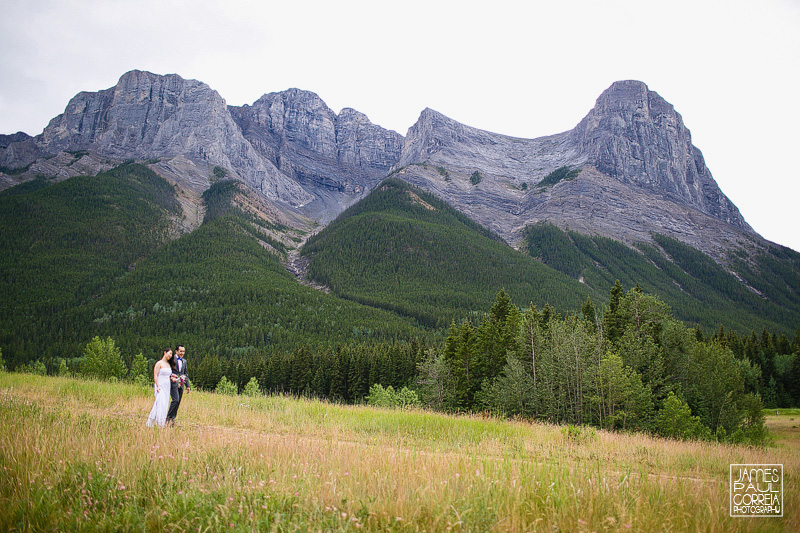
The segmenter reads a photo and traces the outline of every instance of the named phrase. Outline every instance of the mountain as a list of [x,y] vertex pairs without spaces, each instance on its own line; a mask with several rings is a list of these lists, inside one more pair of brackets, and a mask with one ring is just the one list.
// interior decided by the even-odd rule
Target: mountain
[[263,158],[269,161],[285,175],[298,183],[315,198],[303,206],[303,212],[325,224],[354,200],[375,187],[397,161],[402,147],[403,136],[372,124],[365,115],[347,107],[337,115],[314,93],[293,89],[282,92],[264,95],[251,106],[230,107],[230,112],[245,137]]
[[[649,284],[687,319],[708,326],[741,310],[735,322],[745,328],[751,316],[761,325],[789,328],[798,315],[797,253],[764,240],[756,234],[716,184],[681,117],[670,104],[639,81],[619,81],[603,92],[587,115],[573,130],[535,139],[514,138],[464,125],[428,108],[404,136],[371,123],[365,115],[347,107],[336,114],[314,93],[297,89],[266,94],[251,105],[229,107],[217,92],[199,81],[136,71],[125,73],[113,88],[77,94],[40,135],[0,135],[0,190],[19,197],[75,176],[95,176],[132,160],[142,164],[172,185],[179,210],[167,236],[179,240],[234,211],[258,229],[250,234],[265,250],[272,251],[303,281],[326,285],[338,296],[382,308],[431,325],[485,307],[486,296],[504,285],[522,306],[531,301],[572,308],[579,295],[591,294],[603,300],[613,277]],[[411,193],[435,209],[408,211],[406,201]],[[457,281],[472,267],[476,273],[457,298]],[[427,268],[430,261],[456,261],[455,270]],[[395,181],[381,185],[387,176],[418,187],[403,193]],[[399,211],[386,210],[376,198],[393,197]],[[540,231],[543,223],[565,235],[537,241],[537,235],[556,235],[555,230]],[[419,290],[389,294],[399,280],[402,289],[418,284]],[[374,263],[359,268],[370,275],[359,278],[352,261]],[[497,265],[492,278],[483,277],[485,264]],[[445,253],[439,239],[459,244]],[[559,254],[576,258],[571,265],[555,257]],[[705,300],[695,292],[713,288]],[[706,305],[720,313],[692,310]],[[338,247],[349,250],[352,257],[344,257]],[[395,273],[380,270],[394,263]],[[385,261],[374,250],[384,250]]]
[[[236,178],[287,212],[300,213],[324,225],[371,190],[390,172],[433,193],[518,247],[525,226],[544,221],[585,233],[603,235],[629,244],[651,241],[651,232],[666,234],[699,249],[724,263],[730,250],[766,246],[716,184],[681,117],[667,101],[638,81],[617,81],[597,99],[596,105],[572,131],[535,139],[514,138],[469,127],[426,108],[405,137],[371,123],[366,116],[348,107],[336,115],[315,93],[294,89],[264,95],[251,105],[228,107],[218,93],[199,81],[132,70],[122,76],[116,86],[96,93],[82,92],[36,138],[21,134],[0,138],[0,183],[6,187],[39,175],[65,177],[104,170],[127,159],[148,162],[155,171],[198,195],[220,177]],[[553,182],[552,174],[564,168],[572,178]]]
[[[730,249],[765,244],[715,183],[679,114],[665,101],[639,81],[616,82],[599,97],[593,110],[571,131],[536,139],[518,139],[465,126],[432,110],[424,110],[416,124],[409,129],[396,176],[445,197],[453,206],[495,231],[512,244],[519,246],[525,226],[545,221],[591,235],[603,235],[629,244],[651,241],[651,233],[667,234],[723,261]],[[562,171],[569,179],[553,180]]]
[[[40,175],[61,178],[107,170],[117,163],[132,159],[148,163],[154,171],[197,195],[221,178],[238,179],[287,212],[303,213],[325,223],[376,185],[398,159],[403,137],[372,124],[365,115],[347,108],[336,115],[313,93],[294,89],[265,95],[251,106],[229,107],[218,93],[200,81],[184,79],[175,74],[163,76],[141,71],[131,71],[122,76],[116,86],[97,92],[81,92],[70,101],[64,113],[53,119],[40,135],[32,138],[22,133],[0,139],[0,184],[7,187]],[[72,168],[76,163],[84,165],[80,170]]]

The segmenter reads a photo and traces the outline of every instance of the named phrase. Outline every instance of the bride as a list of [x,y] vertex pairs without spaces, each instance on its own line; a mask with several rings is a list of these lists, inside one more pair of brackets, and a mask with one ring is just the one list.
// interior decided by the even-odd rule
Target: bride
[[154,424],[161,427],[165,427],[167,413],[170,400],[170,392],[172,377],[172,372],[175,367],[175,363],[172,350],[168,349],[163,352],[162,358],[156,363],[154,368],[155,394],[155,401],[147,420],[146,425],[151,428]]

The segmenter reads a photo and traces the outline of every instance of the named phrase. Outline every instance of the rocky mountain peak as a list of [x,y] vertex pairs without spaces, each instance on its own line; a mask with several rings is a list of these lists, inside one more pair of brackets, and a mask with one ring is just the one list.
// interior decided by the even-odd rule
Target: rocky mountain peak
[[570,137],[580,152],[601,172],[619,180],[657,193],[668,199],[691,206],[704,213],[746,230],[751,230],[736,208],[719,189],[706,166],[701,152],[692,143],[690,131],[685,126],[682,118],[668,102],[641,82],[629,80],[616,82],[599,97],[594,108],[570,133]]
[[81,92],[70,101],[64,113],[53,119],[37,139],[39,146],[48,153],[63,151],[88,150],[110,157],[121,159],[181,158],[195,167],[194,174],[199,174],[191,185],[201,191],[208,186],[212,167],[221,166],[232,177],[237,177],[268,198],[292,205],[301,205],[312,198],[298,184],[282,175],[271,163],[261,158],[245,138],[230,116],[224,99],[207,85],[196,80],[186,80],[174,74],[164,76],[142,71],[132,71],[123,75],[116,86],[95,93]]
[[282,92],[265,94],[250,106],[243,108],[251,113],[251,119],[262,132],[285,142],[295,143],[312,152],[327,157],[335,157],[336,153],[334,126],[336,115],[318,95],[312,92],[293,88]]
[[343,109],[339,115],[333,112],[317,94],[295,88],[282,92],[265,94],[250,106],[228,107],[231,115],[245,137],[261,155],[315,196],[313,201],[304,206],[304,211],[326,223],[379,182],[399,158],[403,138],[398,134],[371,123],[366,115],[349,108]]

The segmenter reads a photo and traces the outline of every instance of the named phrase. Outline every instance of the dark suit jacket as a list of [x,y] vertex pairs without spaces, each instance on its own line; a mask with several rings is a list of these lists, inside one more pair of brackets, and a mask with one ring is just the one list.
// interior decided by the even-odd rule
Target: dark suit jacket
[[186,360],[182,359],[183,360],[176,360],[176,363],[179,368],[172,373],[179,376],[184,376],[186,384],[184,388],[190,389],[190,384],[188,374],[188,366]]

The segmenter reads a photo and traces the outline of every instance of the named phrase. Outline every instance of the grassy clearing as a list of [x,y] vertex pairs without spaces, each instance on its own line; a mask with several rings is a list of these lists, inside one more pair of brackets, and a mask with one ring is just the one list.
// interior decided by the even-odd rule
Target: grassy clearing
[[[180,426],[163,430],[145,428],[144,421],[153,401],[149,390],[126,384],[113,384],[0,372],[0,531],[43,531],[141,530],[200,531],[223,529],[280,531],[353,530],[428,531],[601,531],[745,531],[800,530],[800,492],[796,490],[800,464],[796,433],[779,437],[777,446],[765,449],[667,441],[644,436],[603,432],[562,431],[560,427],[471,416],[456,417],[421,411],[389,411],[272,396],[252,399],[192,391],[181,406]],[[728,516],[728,479],[730,463],[784,463],[784,518],[733,519]]]

